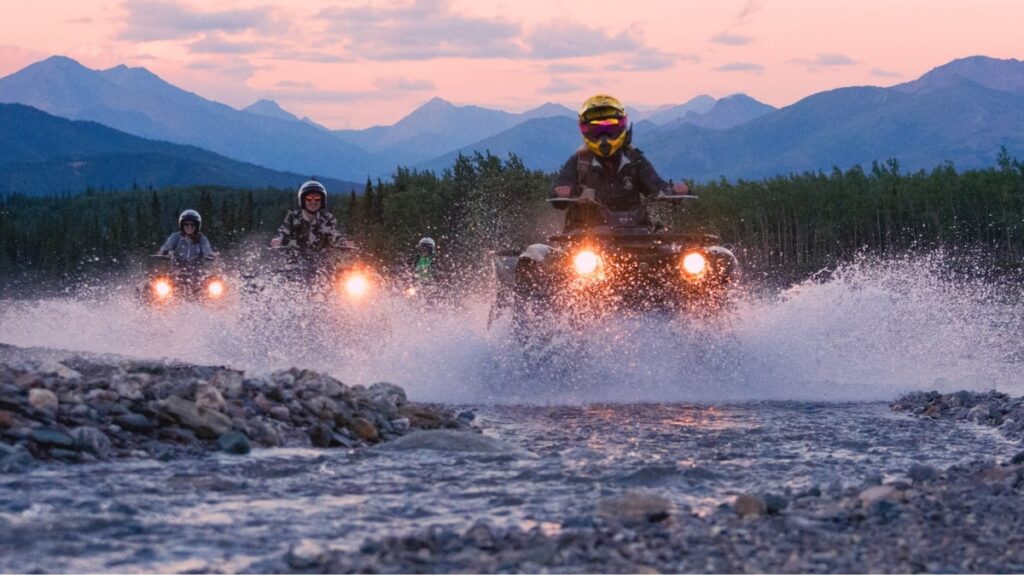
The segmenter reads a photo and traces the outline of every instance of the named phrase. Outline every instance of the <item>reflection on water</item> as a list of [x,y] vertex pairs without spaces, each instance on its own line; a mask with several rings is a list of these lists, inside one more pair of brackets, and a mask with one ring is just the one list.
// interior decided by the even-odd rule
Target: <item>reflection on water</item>
[[215,455],[205,459],[166,462],[127,461],[75,466],[47,466],[25,474],[0,477],[0,571],[241,571],[262,569],[260,562],[282,558],[291,544],[303,540],[338,549],[356,550],[365,540],[444,524],[464,530],[478,519],[557,533],[566,519],[594,514],[598,500],[634,489],[648,490],[670,497],[684,512],[707,513],[742,492],[769,492],[789,497],[813,487],[826,490],[862,484],[871,478],[903,476],[914,462],[941,468],[982,455],[1008,459],[1020,449],[991,430],[965,424],[915,419],[890,412],[885,404],[817,404],[792,402],[714,405],[630,405],[474,407],[484,431],[509,445],[507,454],[426,451],[281,449],[259,450],[246,457]]

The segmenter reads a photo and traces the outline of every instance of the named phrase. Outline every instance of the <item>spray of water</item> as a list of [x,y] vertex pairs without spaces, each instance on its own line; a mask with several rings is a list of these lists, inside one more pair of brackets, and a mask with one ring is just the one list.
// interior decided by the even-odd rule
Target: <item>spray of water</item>
[[1024,392],[1024,306],[1017,284],[949,276],[941,253],[887,261],[861,261],[836,271],[827,282],[806,282],[781,293],[746,295],[730,312],[710,321],[653,316],[601,318],[582,331],[565,328],[554,340],[526,350],[511,336],[507,318],[487,326],[489,298],[481,296],[452,307],[437,307],[389,293],[354,309],[328,297],[312,297],[301,290],[269,289],[256,296],[244,294],[221,308],[184,304],[155,311],[138,300],[131,285],[67,298],[4,302],[0,316],[0,343],[223,365],[261,372],[296,366],[328,372],[351,385],[384,380],[403,385],[414,400],[453,403],[715,402],[778,399],[830,401],[884,400],[912,390],[996,389],[1017,394]]

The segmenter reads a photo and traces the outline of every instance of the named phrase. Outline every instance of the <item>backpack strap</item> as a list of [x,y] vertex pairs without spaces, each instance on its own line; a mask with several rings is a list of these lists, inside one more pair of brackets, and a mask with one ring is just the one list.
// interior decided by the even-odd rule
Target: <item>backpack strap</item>
[[585,148],[577,151],[577,184],[582,187],[587,184],[589,174],[593,166],[594,155],[590,150]]

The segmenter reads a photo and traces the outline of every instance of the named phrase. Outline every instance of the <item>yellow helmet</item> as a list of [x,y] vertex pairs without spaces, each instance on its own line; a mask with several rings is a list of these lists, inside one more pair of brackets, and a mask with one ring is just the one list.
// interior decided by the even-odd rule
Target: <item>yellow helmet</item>
[[608,157],[616,153],[626,142],[628,138],[628,121],[624,106],[614,97],[602,93],[591,97],[584,102],[579,111],[578,117],[581,134],[587,147],[596,155],[600,157]]

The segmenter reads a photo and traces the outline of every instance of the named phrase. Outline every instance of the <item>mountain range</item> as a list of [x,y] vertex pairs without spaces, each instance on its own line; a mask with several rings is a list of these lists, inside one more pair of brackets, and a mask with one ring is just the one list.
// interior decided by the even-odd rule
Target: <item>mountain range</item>
[[[1024,149],[1024,137],[1018,127],[1024,116],[1024,62],[975,56],[950,62],[913,81],[890,87],[851,87],[819,93],[777,110],[740,93],[719,99],[704,96],[643,112],[628,108],[634,129],[634,143],[647,153],[664,177],[678,179],[756,178],[809,170],[827,170],[896,157],[908,169],[928,168],[949,160],[960,169],[992,165],[1001,145],[1019,155]],[[175,87],[142,68],[120,66],[100,71],[89,69],[68,58],[54,56],[0,79],[0,102],[25,104],[62,118],[92,121],[138,137],[199,147],[223,157],[268,168],[357,182],[379,177],[388,178],[398,165],[438,171],[451,166],[456,155],[486,151],[499,156],[516,153],[529,168],[554,171],[580,143],[573,110],[550,102],[521,114],[454,104],[435,97],[393,125],[356,130],[331,130],[283,110],[276,102],[262,99],[241,111]],[[0,141],[7,147],[7,135],[0,133]]]
[[[31,107],[17,104],[0,104],[0,140],[3,144],[3,160],[0,164],[0,194],[17,192],[29,195],[47,195],[61,193],[79,193],[89,188],[123,190],[134,186],[159,188],[202,183],[243,188],[295,188],[309,177],[297,174],[275,171],[259,166],[229,159],[200,148],[140,138],[93,122],[68,120],[51,115]],[[362,184],[326,178],[328,188],[344,193],[353,189],[362,190]]]

